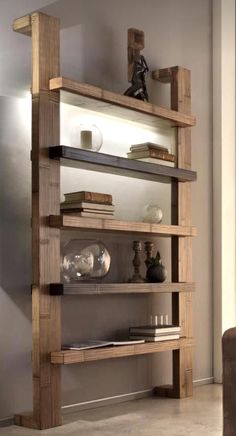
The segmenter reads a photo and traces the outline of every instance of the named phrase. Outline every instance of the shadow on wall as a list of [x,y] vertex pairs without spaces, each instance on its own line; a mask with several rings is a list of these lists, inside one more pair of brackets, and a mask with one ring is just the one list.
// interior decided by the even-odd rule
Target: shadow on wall
[[23,99],[0,97],[0,202],[1,206],[0,221],[0,343],[1,353],[4,358],[0,359],[0,419],[9,416],[20,410],[31,410],[31,372],[30,368],[31,362],[31,296],[30,292],[31,274],[31,263],[30,200],[31,183],[30,178],[30,101]]
[[[52,3],[45,7],[40,9],[41,12],[60,18],[61,30],[61,73],[72,78],[83,81],[112,90],[114,83],[119,82],[119,78],[122,77],[123,64],[116,55],[119,50],[119,36],[109,25],[100,8],[96,6],[93,2],[73,0],[67,0],[66,5],[64,0],[60,0]],[[68,50],[68,46],[76,48],[75,50]],[[126,34],[124,34],[125,43],[126,45]]]
[[26,99],[17,99],[0,97],[0,129],[1,133],[0,140],[0,202],[1,206],[0,223],[0,237],[1,241],[0,252],[0,283],[1,287],[16,304],[21,306],[21,309],[27,318],[31,319],[30,298],[31,268],[30,258],[31,248],[30,218],[31,214],[30,209],[31,188],[30,173],[30,102]]
[[[160,55],[153,48],[153,38],[150,24],[153,19],[156,26],[155,16],[159,11],[161,5],[157,5],[153,2],[148,6],[139,0],[134,4],[125,0],[121,0],[111,8],[107,0],[101,0],[97,2],[86,0],[58,0],[41,9],[43,13],[60,18],[61,30],[61,73],[66,76],[116,92],[123,94],[129,85],[127,75],[128,64],[127,53],[127,31],[131,26],[145,31],[145,47],[143,53],[147,61],[150,71],[147,80],[150,101],[161,106],[169,106],[169,88],[159,84],[151,78],[151,71],[161,67],[166,67],[170,65],[160,65]],[[74,47],[74,50],[68,50],[68,47]]]

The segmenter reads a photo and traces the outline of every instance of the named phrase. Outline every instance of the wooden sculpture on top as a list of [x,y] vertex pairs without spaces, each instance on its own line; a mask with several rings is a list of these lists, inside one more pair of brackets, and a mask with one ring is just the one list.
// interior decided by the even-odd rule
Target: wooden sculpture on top
[[131,82],[131,86],[125,91],[124,95],[136,98],[144,101],[148,101],[148,95],[145,80],[145,76],[149,69],[144,56],[139,53],[144,47],[144,32],[138,29],[130,28],[128,31],[128,81]]

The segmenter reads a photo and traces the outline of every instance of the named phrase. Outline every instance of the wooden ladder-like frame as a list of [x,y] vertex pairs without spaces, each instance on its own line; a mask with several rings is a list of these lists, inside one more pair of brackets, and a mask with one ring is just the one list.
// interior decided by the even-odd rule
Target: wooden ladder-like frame
[[[170,83],[171,93],[171,109],[187,114],[191,114],[191,82],[190,71],[181,67],[173,67],[154,71],[152,77],[154,79],[164,83]],[[181,398],[192,396],[193,390],[193,376],[192,365],[193,357],[191,348],[184,348],[186,349],[173,350],[173,386],[156,388],[156,393],[159,395]],[[172,281],[187,282],[192,280],[192,241],[191,237],[181,238],[172,237]],[[185,225],[190,225],[191,221],[191,185],[189,182],[183,183],[173,181],[172,184],[172,224]],[[184,337],[193,337],[192,324],[192,293],[174,294],[173,292],[172,297],[172,323],[181,325]],[[187,169],[191,169],[191,132],[190,128],[186,128],[178,127],[177,140],[177,145],[178,167]]]
[[[15,419],[16,424],[31,428],[44,429],[61,425],[61,365],[51,364],[51,353],[61,351],[61,296],[50,296],[49,283],[60,283],[60,230],[49,226],[49,215],[60,215],[60,162],[49,158],[48,147],[54,144],[60,144],[60,116],[59,112],[60,92],[49,90],[49,79],[59,76],[60,61],[59,42],[59,19],[40,13],[35,14],[20,18],[14,22],[13,29],[18,32],[32,37],[32,239],[33,261],[32,312],[33,346],[32,358],[33,376],[33,413],[17,415]],[[156,394],[182,398],[192,395],[192,347],[173,350],[173,386],[156,388]],[[154,72],[153,78],[160,81],[171,84],[171,109],[190,115],[190,71],[179,67],[175,67]],[[172,237],[172,281],[192,282],[191,237]],[[172,181],[172,224],[187,226],[191,225],[190,205],[191,195],[189,182],[183,183]],[[192,338],[192,298],[189,292],[174,292],[172,298],[173,322],[181,323],[183,336]],[[178,127],[178,167],[189,169],[191,165],[190,128]]]

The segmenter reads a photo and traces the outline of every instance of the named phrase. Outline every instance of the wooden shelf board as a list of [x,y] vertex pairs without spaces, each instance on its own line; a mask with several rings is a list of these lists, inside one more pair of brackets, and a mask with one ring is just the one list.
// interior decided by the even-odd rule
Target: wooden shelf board
[[56,352],[51,353],[51,364],[61,364],[65,365],[67,364],[82,363],[91,361],[95,361],[113,358],[150,354],[158,352],[176,350],[181,348],[194,347],[194,338],[181,338],[177,340],[162,341],[155,343],[148,343],[132,345],[122,346],[107,347],[96,349],[84,350],[80,351],[72,350],[68,350]]
[[66,103],[79,106],[83,108],[96,111],[123,118],[127,120],[154,126],[163,125],[161,126],[169,125],[187,127],[195,125],[195,116],[185,114],[154,105],[150,103],[138,100],[134,98],[111,92],[89,84],[80,82],[63,77],[57,77],[51,79],[49,82],[49,90],[66,91],[67,96],[62,94],[61,100]]
[[26,413],[16,414],[14,417],[14,424],[20,426],[35,429],[39,428],[38,427],[37,423],[35,421],[33,414],[33,412],[24,412]]
[[197,236],[196,227],[192,226],[185,226],[165,225],[131,221],[123,221],[112,219],[90,218],[86,218],[67,214],[69,215],[51,215],[49,218],[49,226],[62,229],[77,229],[91,231],[95,230],[104,231],[111,231],[148,234],[164,236],[168,237],[172,236],[189,237]]
[[32,29],[31,28],[31,15],[27,15],[22,17],[21,17],[13,21],[13,30],[16,32],[24,34],[28,36],[31,36]]
[[195,292],[195,283],[171,283],[167,282],[163,283],[96,283],[92,282],[86,283],[81,282],[76,284],[51,284],[50,286],[53,290],[53,295],[57,295],[57,288],[60,294],[65,295],[93,295],[116,294],[138,294],[161,293],[184,292]]
[[[160,69],[152,71],[152,79],[159,81],[163,83],[171,83],[172,73],[173,68],[163,68],[165,69]],[[178,68],[177,66],[176,68]]]
[[49,156],[53,159],[60,159],[61,165],[101,172],[120,175],[128,177],[133,177],[148,180],[163,182],[168,182],[172,180],[176,180],[183,182],[195,181],[197,177],[195,172],[190,170],[172,167],[153,163],[149,163],[138,160],[133,160],[126,158],[102,153],[94,152],[73,147],[60,145],[49,147]]

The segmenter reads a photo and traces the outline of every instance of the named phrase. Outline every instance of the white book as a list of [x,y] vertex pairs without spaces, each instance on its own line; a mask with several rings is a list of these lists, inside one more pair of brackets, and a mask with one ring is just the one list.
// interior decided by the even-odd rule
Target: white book
[[103,347],[114,346],[120,346],[137,344],[141,344],[145,342],[145,340],[143,339],[138,339],[134,338],[136,339],[131,339],[119,341],[115,341],[89,340],[85,341],[76,343],[66,344],[62,346],[62,350],[74,350],[81,351],[86,349],[90,349]]
[[168,325],[163,325],[165,324],[161,325],[151,325],[132,327],[130,329],[130,334],[144,334],[148,336],[153,335],[165,335],[170,333],[174,334],[180,332],[180,326]]
[[163,165],[161,166],[175,167],[175,162],[168,161],[155,158],[147,157],[145,158],[133,159],[135,160],[151,163],[156,164]]
[[68,208],[61,207],[61,212],[65,214],[75,214],[83,212],[83,213],[85,212],[90,214],[103,215],[113,216],[115,212],[92,209],[88,209]]
[[62,209],[61,208],[61,213],[65,215],[69,215],[73,216],[89,218],[93,218],[98,219],[96,218],[103,219],[112,219],[114,218],[114,214],[105,212],[106,213],[101,212],[101,211],[97,213],[98,212],[90,212],[92,211],[87,212],[81,211],[77,209],[72,209],[71,211],[67,209],[66,210]]
[[102,213],[98,213],[86,212],[80,211],[82,212],[77,212],[73,213],[73,215],[82,217],[93,218],[108,219],[112,219],[114,218],[113,214],[109,213],[109,214]]
[[175,340],[180,338],[180,335],[178,334],[168,334],[168,335],[150,336],[145,336],[139,335],[141,336],[135,335],[130,335],[130,339],[144,339],[146,343],[147,342],[155,342],[171,340]]

